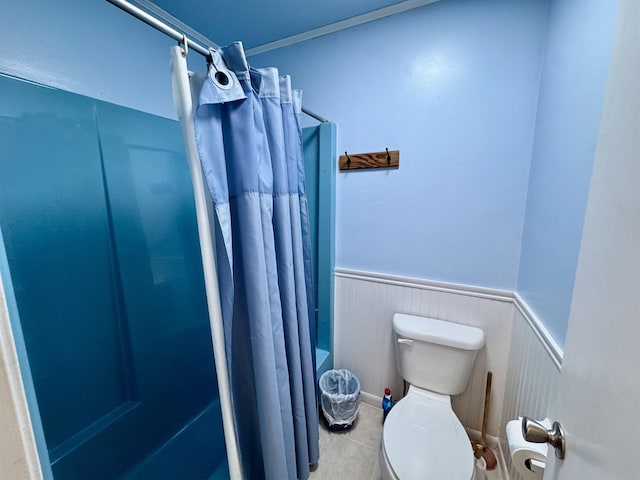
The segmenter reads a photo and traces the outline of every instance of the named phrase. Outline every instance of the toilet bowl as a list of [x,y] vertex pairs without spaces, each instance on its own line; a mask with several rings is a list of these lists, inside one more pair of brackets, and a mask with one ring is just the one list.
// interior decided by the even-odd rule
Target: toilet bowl
[[408,394],[393,407],[385,422],[380,453],[382,479],[388,480],[435,479],[460,480],[472,480],[474,470],[474,459],[470,441],[464,428],[452,409],[449,397],[410,386]]
[[420,479],[473,480],[475,463],[470,441],[463,426],[451,408],[451,396],[462,392],[466,387],[477,352],[484,344],[484,333],[481,329],[424,317],[396,314],[393,320],[393,327],[396,343],[396,359],[398,372],[410,385],[406,396],[396,403],[388,415],[384,425],[380,453],[381,476],[386,480],[415,480]]

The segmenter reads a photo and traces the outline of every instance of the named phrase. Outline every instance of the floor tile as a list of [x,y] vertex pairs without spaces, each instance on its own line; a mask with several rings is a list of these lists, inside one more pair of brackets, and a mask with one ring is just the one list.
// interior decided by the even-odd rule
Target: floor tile
[[379,449],[380,445],[383,426],[383,416],[382,409],[363,403],[360,407],[358,418],[353,428],[345,433],[348,438],[361,444],[375,449]]
[[320,432],[320,459],[317,470],[311,473],[311,480],[341,479],[360,480],[380,479],[378,460],[382,429],[382,410],[361,402],[357,420],[349,431],[329,432],[322,418]]
[[[383,429],[382,418],[382,409],[361,402],[357,421],[350,430],[330,433],[321,417],[319,442],[320,446],[320,459],[317,470],[311,473],[311,480],[347,479],[352,480],[382,480],[379,462],[379,454]],[[507,477],[498,470],[491,472],[487,472],[483,480],[499,480]]]

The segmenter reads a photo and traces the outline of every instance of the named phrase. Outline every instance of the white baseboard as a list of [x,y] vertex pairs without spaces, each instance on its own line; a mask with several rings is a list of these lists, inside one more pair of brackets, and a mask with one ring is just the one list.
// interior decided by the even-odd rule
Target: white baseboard
[[361,391],[360,396],[361,401],[375,407],[381,408],[382,402],[382,397],[378,396],[365,392]]
[[502,441],[502,439],[498,438],[497,441],[498,441],[498,445],[497,449],[498,453],[498,460],[501,472],[502,472],[502,478],[505,480],[509,480],[509,475],[506,464],[506,461],[503,454],[503,450],[500,445]]

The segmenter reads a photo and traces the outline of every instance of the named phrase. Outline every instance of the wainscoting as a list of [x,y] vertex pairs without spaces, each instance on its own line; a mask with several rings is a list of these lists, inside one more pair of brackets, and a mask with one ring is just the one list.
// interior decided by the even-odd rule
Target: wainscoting
[[488,434],[497,437],[503,428],[502,415],[511,333],[514,313],[513,296],[511,292],[500,291],[364,272],[336,269],[334,337],[334,368],[347,368],[355,373],[360,380],[363,400],[378,405],[385,387],[389,385],[395,398],[400,399],[404,383],[396,371],[394,345],[392,335],[392,315],[397,312],[431,317],[479,327],[486,332],[486,346],[479,352],[467,391],[453,399],[454,410],[466,428],[481,430],[486,375],[487,369],[493,371],[493,390],[488,427]]
[[[525,415],[537,420],[541,420],[545,418],[557,387],[560,375],[560,369],[562,358],[562,351],[553,341],[540,322],[522,299],[516,293],[514,297],[515,313],[510,343],[511,343],[507,375],[506,388],[504,395],[503,416],[507,419],[513,419]],[[504,428],[501,428],[500,444],[510,478],[514,480],[519,480],[523,478],[516,472],[511,463]]]
[[336,269],[334,338],[335,368],[348,368],[360,378],[363,401],[378,405],[384,388],[389,385],[396,399],[401,397],[403,383],[396,371],[392,327],[392,315],[397,312],[431,317],[479,327],[486,332],[486,346],[479,352],[467,391],[453,399],[454,410],[466,428],[472,430],[481,430],[486,371],[493,371],[491,406],[488,424],[488,434],[498,438],[509,469],[511,469],[504,430],[507,421],[525,415],[540,419],[545,417],[558,380],[562,353],[526,304],[516,293],[359,271]]

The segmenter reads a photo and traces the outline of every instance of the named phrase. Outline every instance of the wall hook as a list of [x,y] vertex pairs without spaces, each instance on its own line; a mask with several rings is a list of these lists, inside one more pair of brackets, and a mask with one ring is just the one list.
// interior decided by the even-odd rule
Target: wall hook
[[363,169],[384,168],[384,169],[399,168],[399,150],[389,150],[388,148],[382,151],[365,153],[353,153],[349,154],[346,150],[339,158],[339,167],[341,171],[352,170],[354,171]]
[[350,169],[351,164],[351,160],[347,152],[345,150],[345,155],[347,159],[346,164],[348,169],[349,167]]

